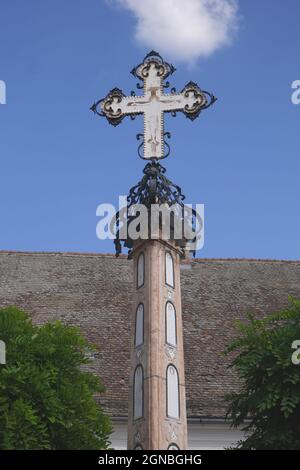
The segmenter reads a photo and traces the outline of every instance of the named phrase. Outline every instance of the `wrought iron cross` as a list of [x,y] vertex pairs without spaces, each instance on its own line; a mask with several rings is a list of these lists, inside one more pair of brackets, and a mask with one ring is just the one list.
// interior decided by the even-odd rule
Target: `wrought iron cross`
[[[161,56],[155,51],[151,51],[145,58],[142,63],[133,69],[131,73],[137,78],[143,81],[143,85],[137,84],[138,89],[144,89],[144,96],[136,96],[135,92],[131,92],[131,96],[125,96],[120,88],[115,88],[110,91],[106,97],[93,104],[91,110],[98,115],[106,117],[109,123],[115,126],[121,123],[125,116],[129,116],[133,119],[140,114],[144,114],[144,133],[136,135],[138,139],[144,138],[139,148],[139,156],[143,159],[153,159],[157,160],[165,158],[170,154],[170,147],[165,141],[165,137],[170,137],[170,132],[164,132],[164,112],[170,112],[174,117],[178,111],[183,112],[187,118],[193,120],[199,116],[200,112],[213,104],[217,100],[211,93],[201,90],[197,84],[189,82],[179,94],[173,87],[168,95],[164,93],[162,89],[170,87],[169,82],[164,83],[165,79],[175,71],[174,67],[163,60]],[[140,153],[143,146],[143,154]],[[167,152],[164,151],[167,146]]]

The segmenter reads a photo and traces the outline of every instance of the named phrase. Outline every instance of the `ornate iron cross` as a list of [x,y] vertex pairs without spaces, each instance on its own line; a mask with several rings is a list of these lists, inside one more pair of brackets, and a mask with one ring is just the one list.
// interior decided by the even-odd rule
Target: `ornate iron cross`
[[[174,117],[178,111],[183,112],[187,118],[193,120],[199,116],[200,112],[213,104],[217,100],[211,93],[201,90],[197,84],[190,82],[186,85],[180,93],[176,92],[175,88],[172,88],[169,94],[164,94],[163,89],[170,86],[169,82],[164,83],[165,79],[175,71],[174,67],[163,60],[161,56],[155,51],[151,51],[145,58],[142,63],[133,69],[131,73],[137,78],[143,81],[143,85],[137,84],[138,89],[144,89],[144,96],[136,96],[135,92],[131,92],[131,96],[125,96],[120,88],[115,88],[110,91],[106,97],[93,104],[91,110],[98,115],[106,117],[109,123],[115,126],[121,123],[125,116],[129,116],[133,119],[140,114],[144,114],[144,133],[136,135],[138,139],[144,139],[138,149],[139,155],[142,159],[153,159],[157,160],[165,158],[170,154],[170,147],[165,141],[165,137],[170,137],[170,132],[164,132],[164,112],[170,112]],[[167,146],[167,152],[164,151]],[[143,146],[143,154],[141,152]]]

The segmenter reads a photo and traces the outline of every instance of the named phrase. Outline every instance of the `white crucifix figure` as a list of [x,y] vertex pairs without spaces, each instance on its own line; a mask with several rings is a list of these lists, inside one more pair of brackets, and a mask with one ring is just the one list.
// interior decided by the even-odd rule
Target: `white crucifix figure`
[[[133,120],[136,115],[144,114],[144,130],[143,134],[138,134],[138,138],[143,137],[143,142],[139,147],[139,154],[142,159],[162,159],[169,155],[165,153],[165,146],[170,147],[165,142],[165,136],[170,136],[170,134],[164,132],[164,112],[169,112],[175,115],[179,111],[183,112],[186,116],[192,120],[199,116],[200,112],[204,109],[208,108],[216,99],[213,95],[200,89],[195,83],[189,82],[179,94],[174,88],[167,94],[163,92],[164,88],[169,87],[169,83],[164,83],[164,80],[175,71],[174,67],[164,61],[158,53],[152,51],[147,55],[142,63],[132,70],[132,74],[137,78],[143,81],[143,85],[138,84],[138,88],[143,89],[145,93],[141,96],[137,96],[134,92],[129,96],[125,96],[121,90],[116,88],[110,91],[106,97],[94,104],[91,108],[98,115],[106,117],[110,124],[115,126],[119,124],[125,116],[130,116]],[[143,147],[143,154],[140,153],[141,147]]]

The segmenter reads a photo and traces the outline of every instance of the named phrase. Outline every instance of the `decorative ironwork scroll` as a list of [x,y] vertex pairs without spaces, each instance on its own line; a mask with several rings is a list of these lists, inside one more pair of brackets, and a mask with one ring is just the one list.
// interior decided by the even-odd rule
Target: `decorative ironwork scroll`
[[[124,207],[123,214],[117,213],[114,222],[116,225],[116,237],[114,241],[117,257],[122,251],[122,245],[129,250],[128,253],[129,259],[131,256],[131,251],[133,247],[133,240],[128,236],[122,239],[119,228],[121,218],[126,220],[127,228],[126,233],[128,233],[130,224],[137,216],[131,214],[131,208],[142,204],[148,209],[149,219],[149,226],[151,223],[151,207],[153,204],[166,205],[173,208],[178,209],[173,216],[181,220],[182,223],[186,222],[186,209],[184,205],[185,196],[182,192],[181,188],[168,179],[165,174],[167,170],[158,162],[154,160],[147,163],[143,171],[144,175],[140,182],[131,188],[127,200],[127,207]],[[199,220],[198,215],[194,209],[188,209],[190,212],[191,224],[194,228],[197,221],[202,227],[202,220]],[[187,240],[182,238],[175,241],[180,246],[185,247],[186,243],[194,240]],[[171,232],[171,238],[173,237]]]

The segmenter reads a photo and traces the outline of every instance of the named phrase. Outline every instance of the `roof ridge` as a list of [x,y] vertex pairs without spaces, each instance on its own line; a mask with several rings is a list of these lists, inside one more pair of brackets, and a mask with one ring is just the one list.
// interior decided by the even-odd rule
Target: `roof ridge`
[[[116,257],[114,253],[80,252],[76,252],[42,251],[31,251],[9,250],[0,250],[0,254],[9,254],[34,255],[47,255],[76,256],[89,256],[114,258]],[[189,258],[191,259],[182,260],[184,264],[196,263],[209,261],[210,262],[234,261],[245,262],[268,262],[299,263],[300,260],[286,259],[255,258]],[[120,254],[118,258],[127,259],[127,254]]]
[[[86,252],[70,252],[48,251],[31,251],[9,250],[0,250],[0,255],[3,254],[8,254],[32,255],[50,255],[57,256],[55,255],[68,256],[89,256],[110,257],[114,258],[117,256],[113,253],[108,253]],[[127,258],[127,254],[121,254],[120,253],[119,258]]]
[[300,259],[298,260],[291,259],[261,258],[197,258],[189,260],[191,263],[195,262],[208,261],[229,261],[250,262],[275,262],[280,262],[287,263],[285,262],[292,263],[299,263]]

